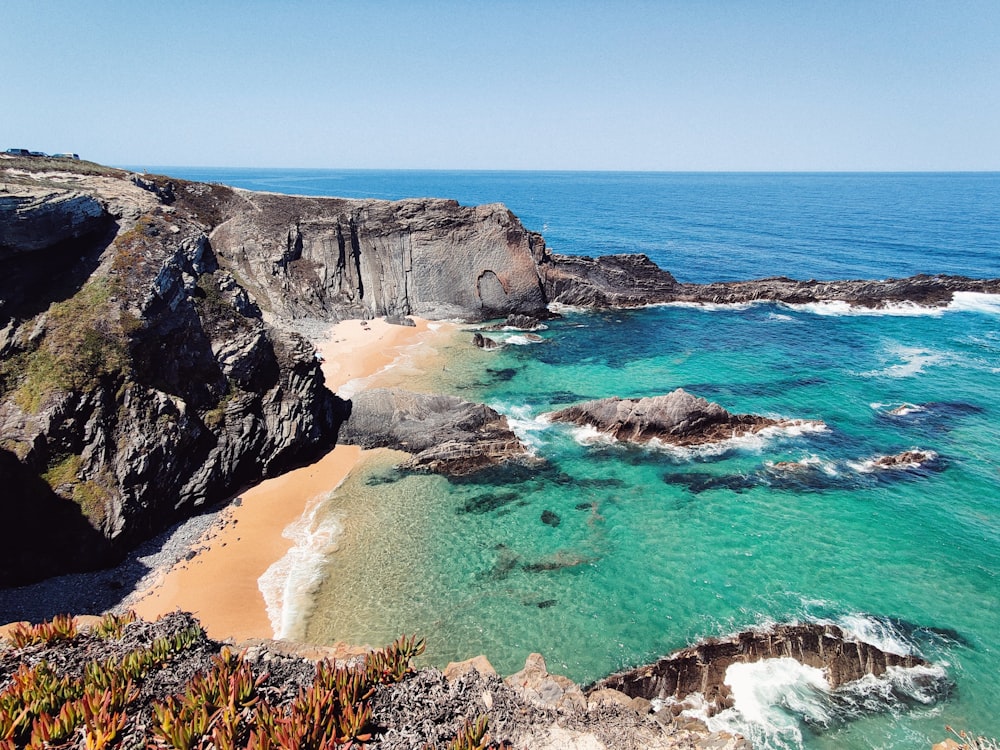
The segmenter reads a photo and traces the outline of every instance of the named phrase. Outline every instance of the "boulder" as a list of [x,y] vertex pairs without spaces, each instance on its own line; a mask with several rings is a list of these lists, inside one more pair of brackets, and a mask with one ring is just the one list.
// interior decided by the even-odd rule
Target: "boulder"
[[412,453],[414,457],[402,465],[404,469],[432,471],[452,475],[465,475],[512,460],[528,458],[528,451],[510,429],[505,417],[486,405],[469,402],[454,396],[418,393],[397,389],[371,389],[358,393],[352,401],[350,417],[341,429],[339,440],[368,448],[387,447]]
[[480,332],[475,332],[473,338],[473,343],[476,347],[489,350],[499,348],[500,344],[494,339],[484,336]]
[[624,399],[616,397],[590,401],[546,414],[550,420],[592,427],[619,440],[637,443],[645,443],[654,440],[680,447],[694,446],[722,441],[755,433],[770,427],[786,427],[805,424],[822,425],[820,422],[776,419],[750,414],[731,414],[719,405],[692,395],[679,388],[669,394],[641,399]]
[[939,457],[935,452],[917,449],[902,451],[900,454],[881,456],[873,460],[873,464],[877,467],[883,469],[907,469],[918,468],[935,460]]
[[497,674],[494,668],[485,655],[480,655],[458,662],[450,662],[443,671],[445,678],[450,682],[454,683],[461,677],[469,672],[474,671],[483,677]]
[[549,674],[542,654],[532,653],[527,658],[523,669],[505,679],[505,683],[511,687],[526,701],[538,707],[568,711],[585,711],[587,707],[587,700],[579,686],[564,676]]

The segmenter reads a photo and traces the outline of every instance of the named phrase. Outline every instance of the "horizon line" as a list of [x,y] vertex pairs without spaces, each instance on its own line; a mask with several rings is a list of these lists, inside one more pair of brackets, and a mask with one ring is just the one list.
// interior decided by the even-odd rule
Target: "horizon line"
[[109,164],[108,166],[134,171],[142,171],[173,169],[299,171],[368,172],[515,173],[594,174],[598,173],[615,174],[673,174],[677,175],[722,174],[766,175],[778,174],[797,175],[813,174],[818,175],[850,175],[854,174],[883,175],[908,174],[1000,174],[1000,168],[968,169],[751,169],[744,170],[738,169],[631,169],[589,168],[567,169],[525,168],[470,168],[424,167],[331,167],[271,166],[233,166],[181,164],[168,165],[156,164],[141,167],[133,164]]

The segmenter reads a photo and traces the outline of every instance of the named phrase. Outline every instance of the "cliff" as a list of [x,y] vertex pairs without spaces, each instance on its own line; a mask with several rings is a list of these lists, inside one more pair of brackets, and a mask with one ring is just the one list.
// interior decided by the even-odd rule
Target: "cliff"
[[298,336],[270,324],[231,273],[220,265],[208,239],[214,209],[229,197],[229,190],[196,187],[191,199],[175,198],[169,188],[108,170],[102,174],[7,174],[0,191],[0,261],[5,269],[0,282],[0,480],[6,489],[0,500],[4,517],[17,525],[0,562],[0,585],[106,563],[145,537],[260,478],[280,472],[333,444],[346,406],[325,389],[313,348]]
[[287,324],[297,318],[333,320],[407,314],[480,320],[517,312],[542,313],[547,302],[537,266],[545,244],[501,205],[464,207],[447,200],[356,201],[255,194],[219,186],[134,174],[83,162],[66,163],[2,158],[0,170],[0,479],[7,487],[0,508],[21,532],[0,560],[0,586],[107,563],[144,538],[259,479],[282,472],[330,448],[351,408],[326,390],[313,348]]
[[331,320],[412,314],[430,318],[490,319],[516,312],[542,312],[547,302],[536,266],[545,249],[541,236],[527,231],[510,211],[500,204],[464,208],[454,201],[428,199],[393,202],[298,197],[235,191],[225,210],[225,217],[209,237],[218,256],[236,273],[262,307],[283,318],[316,317]]
[[[314,352],[291,323],[300,318],[324,321],[404,315],[482,320],[512,315],[543,315],[551,302],[594,307],[632,307],[659,302],[840,301],[876,307],[899,301],[945,305],[957,289],[1000,293],[1000,282],[935,276],[880,282],[800,282],[784,279],[702,285],[683,284],[640,254],[593,259],[554,255],[502,205],[467,207],[445,200],[375,201],[260,194],[157,176],[138,175],[85,162],[0,157],[0,480],[5,486],[0,509],[19,531],[0,560],[0,586],[104,564],[138,541],[259,479],[282,472],[332,446],[352,407],[326,390]],[[519,448],[499,433],[482,462],[461,439],[450,453],[423,465],[485,465]],[[352,413],[361,427],[382,412],[370,400]]]

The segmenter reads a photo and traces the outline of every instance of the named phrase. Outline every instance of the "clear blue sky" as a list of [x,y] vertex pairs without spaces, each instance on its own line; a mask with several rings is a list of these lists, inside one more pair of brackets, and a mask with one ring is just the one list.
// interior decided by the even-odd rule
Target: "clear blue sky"
[[76,153],[109,164],[365,168],[707,170],[1000,170],[1000,0],[839,0],[603,2],[463,2],[187,0],[0,1],[0,146]]

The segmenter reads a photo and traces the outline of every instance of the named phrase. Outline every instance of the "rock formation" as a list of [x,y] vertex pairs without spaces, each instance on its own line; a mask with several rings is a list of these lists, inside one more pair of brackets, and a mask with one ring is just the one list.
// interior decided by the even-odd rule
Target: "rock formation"
[[791,657],[803,664],[823,669],[832,689],[869,675],[881,676],[889,666],[912,667],[927,664],[920,657],[889,653],[869,644],[849,639],[839,627],[828,624],[807,623],[796,625],[778,625],[767,629],[745,631],[727,638],[711,639],[676,652],[652,664],[612,675],[595,683],[592,689],[612,688],[634,697],[682,700],[693,693],[699,693],[718,710],[729,707],[730,689],[725,683],[726,670],[733,664],[755,662],[763,659]]
[[920,467],[937,460],[938,454],[932,451],[915,449],[902,452],[898,454],[879,456],[871,462],[876,468],[883,469],[911,469]]
[[908,303],[932,307],[944,306],[952,301],[954,293],[960,291],[1000,294],[1000,279],[982,280],[958,276],[924,274],[902,279],[830,281],[798,281],[783,277],[773,277],[756,280],[699,284],[680,283],[670,273],[659,268],[645,255],[614,255],[595,258],[544,253],[539,266],[548,302],[585,307],[632,307],[675,302],[709,304],[737,304],[764,301],[798,304],[822,302],[843,302],[856,307],[879,309],[893,304]]
[[[0,156],[0,481],[15,491],[3,494],[1,510],[25,529],[43,529],[48,519],[60,518],[57,550],[39,548],[34,532],[19,536],[0,567],[0,584],[100,564],[145,537],[252,482],[305,460],[333,443],[346,406],[326,391],[311,347],[295,333],[291,320],[421,316],[486,320],[505,316],[517,328],[535,327],[551,303],[629,307],[668,301],[740,302],[757,299],[797,302],[832,299],[878,307],[896,301],[943,305],[955,290],[1000,291],[1000,282],[925,276],[890,282],[799,282],[783,279],[708,285],[682,284],[642,255],[579,258],[549,254],[541,237],[529,231],[502,205],[467,207],[445,200],[378,201],[257,194],[220,186],[131,173],[76,160],[34,160]],[[420,465],[472,467],[518,449],[498,427],[480,448],[462,440],[449,442]],[[384,412],[364,398],[354,405],[353,421]],[[649,440],[645,424],[615,430]]]
[[528,458],[528,451],[509,428],[506,418],[487,406],[468,402],[453,396],[424,394],[394,389],[370,389],[359,393],[353,398],[351,416],[342,427],[340,438],[343,442],[360,445],[367,448],[388,447],[412,453],[413,457],[402,465],[403,469],[426,470],[452,475],[464,475],[513,460]]
[[211,244],[224,263],[233,269],[262,307],[284,317],[357,318],[413,314],[429,318],[491,319],[513,313],[544,313],[547,302],[536,266],[545,246],[540,236],[526,230],[510,211],[500,204],[464,208],[454,201],[425,199],[394,202],[295,197],[234,191],[224,219],[211,234]]
[[718,442],[755,433],[766,428],[821,423],[798,420],[779,420],[751,414],[731,414],[720,406],[692,395],[679,388],[669,394],[642,399],[624,399],[616,397],[591,401],[546,414],[550,420],[592,427],[619,440],[638,443],[644,443],[654,440],[681,447],[686,447]]
[[[0,480],[7,489],[0,500],[4,517],[17,520],[22,533],[12,534],[0,564],[0,586],[107,563],[139,541],[254,481],[286,470],[333,444],[343,414],[341,402],[326,389],[312,348],[301,337],[272,326],[231,273],[220,266],[207,238],[209,201],[164,203],[161,196],[107,169],[104,175],[71,175],[63,192],[52,187],[59,174],[34,183],[22,178],[10,184],[16,207],[4,217],[0,262],[15,270],[0,283],[0,436]],[[19,293],[16,287],[24,280],[33,294]]]

